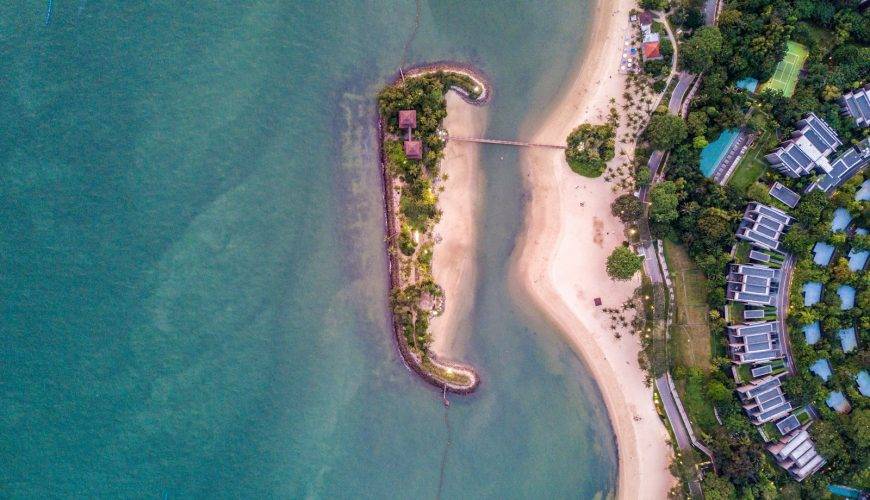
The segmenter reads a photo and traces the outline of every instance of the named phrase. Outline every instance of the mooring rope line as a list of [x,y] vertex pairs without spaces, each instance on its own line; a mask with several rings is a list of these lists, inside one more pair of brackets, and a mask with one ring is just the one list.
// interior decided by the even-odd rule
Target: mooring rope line
[[401,75],[404,83],[404,77],[403,70],[406,64],[409,49],[415,38],[419,28],[420,22],[420,0],[416,0],[415,5],[416,6],[414,27],[411,34],[404,44],[403,53],[401,63],[399,69]]
[[444,419],[447,435],[441,462],[439,480],[436,499],[440,500],[442,495],[443,486],[445,477],[446,465],[449,450],[451,445],[452,429],[449,420],[449,405],[445,404],[444,407]]

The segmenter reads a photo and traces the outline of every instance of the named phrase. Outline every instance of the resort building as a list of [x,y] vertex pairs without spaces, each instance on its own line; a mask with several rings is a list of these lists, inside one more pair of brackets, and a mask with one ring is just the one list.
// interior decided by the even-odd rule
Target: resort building
[[843,144],[842,142],[830,126],[811,112],[803,119],[797,122],[797,129],[792,132],[791,138],[784,142],[774,151],[764,157],[772,167],[785,175],[794,178],[809,174],[814,170],[827,174],[832,167],[827,157]]
[[764,249],[779,251],[781,246],[780,239],[793,219],[781,210],[759,203],[753,202],[748,204],[742,220],[736,233],[737,237]]
[[766,362],[784,357],[780,340],[779,323],[772,321],[731,326],[727,328],[727,334],[732,361],[737,364],[756,363]]
[[641,30],[644,36],[648,35],[652,32],[651,30],[652,24],[654,17],[651,11],[645,10],[638,15]]
[[788,472],[790,476],[796,480],[801,481],[821,468],[827,461],[819,455],[809,434],[805,429],[801,428],[794,431],[785,436],[777,442],[768,446],[768,451],[772,453],[778,464]]
[[769,191],[770,196],[784,204],[790,208],[795,208],[800,199],[800,195],[778,182],[775,182]]
[[859,127],[866,127],[870,126],[870,83],[861,88],[843,95],[841,102],[843,108],[843,112],[854,120]]
[[408,159],[421,160],[423,156],[422,153],[422,145],[421,141],[417,140],[405,140],[404,143],[404,151]]
[[870,138],[864,138],[861,142],[847,149],[842,153],[832,162],[830,171],[823,175],[807,188],[807,192],[818,189],[828,193],[845,182],[868,165],[870,162]]
[[659,34],[654,32],[644,36],[642,47],[642,56],[644,61],[659,60],[663,59],[661,52],[660,39]]
[[738,394],[745,410],[753,424],[760,425],[786,416],[792,411],[792,406],[786,399],[782,391],[780,376],[768,376],[752,382],[737,389]]
[[405,154],[409,159],[422,160],[422,141],[412,139],[412,130],[416,128],[417,124],[416,115],[416,110],[400,110],[398,116],[399,129],[404,130],[406,135],[403,145]]
[[399,128],[405,130],[415,129],[417,124],[416,119],[416,110],[400,110],[398,117]]
[[780,278],[780,271],[766,266],[753,264],[731,264],[727,279],[726,297],[730,300],[746,304],[762,306],[775,306],[778,298]]

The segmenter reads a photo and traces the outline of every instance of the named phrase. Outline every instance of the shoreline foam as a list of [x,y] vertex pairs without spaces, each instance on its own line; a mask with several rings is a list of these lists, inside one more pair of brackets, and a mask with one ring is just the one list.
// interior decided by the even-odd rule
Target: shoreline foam
[[[664,498],[676,481],[668,470],[672,455],[667,433],[654,406],[652,388],[645,384],[647,374],[638,366],[639,340],[630,332],[623,332],[622,339],[616,339],[610,329],[607,315],[593,304],[594,298],[602,298],[605,307],[618,307],[631,296],[640,281],[614,282],[605,273],[605,258],[624,240],[622,223],[611,215],[609,205],[616,195],[602,178],[591,179],[572,173],[560,151],[528,150],[521,158],[528,197],[524,227],[514,255],[511,270],[512,289],[518,305],[533,315],[542,315],[549,324],[555,325],[585,362],[595,379],[606,405],[617,444],[619,466],[617,488],[618,498]],[[618,72],[624,34],[628,33],[628,11],[635,6],[633,0],[618,0],[612,3],[600,1],[582,62],[575,70],[573,79],[534,134],[533,143],[562,143],[573,128],[584,122],[605,123],[611,96],[620,104],[625,79]],[[632,145],[618,144],[617,149],[633,155]],[[610,163],[627,161],[621,155]],[[617,138],[624,133],[621,126]]]

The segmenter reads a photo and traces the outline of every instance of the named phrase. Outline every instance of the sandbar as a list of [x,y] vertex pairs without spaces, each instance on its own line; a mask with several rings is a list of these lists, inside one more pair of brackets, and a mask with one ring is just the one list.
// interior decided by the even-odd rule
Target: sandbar
[[[478,233],[477,229],[482,200],[484,178],[480,164],[480,145],[472,142],[448,141],[440,166],[442,174],[447,174],[447,180],[439,183],[445,189],[439,193],[438,206],[442,213],[440,220],[434,229],[436,243],[433,250],[432,270],[434,279],[445,291],[445,308],[442,314],[432,319],[430,326],[433,342],[431,348],[437,355],[455,359],[464,354],[471,326],[468,321],[470,311],[472,307],[477,279],[476,266]],[[447,92],[447,115],[442,126],[453,136],[481,137],[485,131],[488,114],[486,109],[467,103],[455,91]]]

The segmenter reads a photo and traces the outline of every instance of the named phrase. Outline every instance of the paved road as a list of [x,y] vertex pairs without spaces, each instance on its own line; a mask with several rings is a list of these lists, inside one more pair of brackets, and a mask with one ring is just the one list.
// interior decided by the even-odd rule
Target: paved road
[[685,94],[690,89],[695,77],[695,76],[685,71],[679,73],[677,84],[669,100],[668,109],[671,114],[679,115]]
[[794,358],[791,351],[790,340],[786,324],[786,320],[789,303],[789,293],[791,285],[792,274],[795,262],[794,255],[788,255],[781,268],[781,279],[779,292],[777,300],[777,313],[783,347],[790,375],[795,375],[795,369],[793,363]]
[[[654,380],[668,419],[672,423],[672,427],[677,444],[680,450],[689,451],[692,447],[691,440],[681,418],[675,401],[670,390],[666,374]],[[703,498],[702,489],[697,477],[688,482],[692,498]]]
[[718,5],[719,0],[706,0],[704,8],[705,22],[708,25],[714,25],[715,23],[716,13]]
[[662,403],[669,420],[673,423],[677,423],[680,425],[672,425],[678,447],[682,450],[687,450],[691,448],[692,444],[686,428],[682,425],[682,421],[675,400],[672,396],[666,376],[664,375],[656,379],[655,383],[661,397]]

